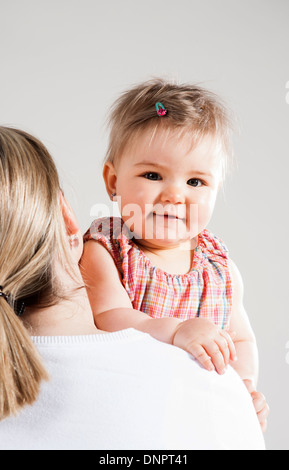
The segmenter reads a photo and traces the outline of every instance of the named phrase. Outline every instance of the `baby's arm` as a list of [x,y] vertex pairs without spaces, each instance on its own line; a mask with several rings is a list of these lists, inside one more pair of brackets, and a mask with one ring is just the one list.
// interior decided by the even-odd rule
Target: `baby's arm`
[[82,275],[87,288],[88,295],[97,327],[105,331],[116,331],[127,328],[134,328],[149,334],[158,340],[178,346],[191,354],[208,370],[216,369],[218,373],[223,373],[226,366],[235,354],[234,345],[229,335],[218,328],[209,320],[196,318],[184,322],[176,318],[165,318],[155,319],[140,311],[133,309],[130,299],[122,283],[122,279],[110,254],[100,243],[91,240],[85,243],[83,256],[80,263]]
[[133,309],[130,299],[122,283],[121,277],[109,252],[98,242],[92,240],[84,243],[84,250],[80,265],[81,272],[86,286],[95,321],[97,327],[105,331],[116,331],[128,328],[134,328],[152,335],[158,340],[172,344],[174,333],[176,328],[179,324],[181,320],[174,318],[169,318],[153,319],[143,312]]
[[236,332],[236,336],[234,340],[237,356],[237,361],[231,363],[232,366],[241,377],[252,397],[262,430],[266,430],[266,425],[269,409],[264,397],[262,394],[256,391],[258,376],[259,363],[258,356],[258,351],[255,336],[251,326],[243,304],[243,295],[244,291],[242,278],[237,266],[230,260],[230,264],[233,286],[233,304],[231,322],[230,328]]
[[230,259],[230,266],[233,288],[233,300],[232,313],[230,327],[236,334],[234,341],[238,360],[232,364],[235,370],[236,370],[243,380],[247,380],[256,386],[258,379],[258,367],[259,369],[258,352],[256,339],[243,304],[243,291],[244,291],[242,278],[236,265]]

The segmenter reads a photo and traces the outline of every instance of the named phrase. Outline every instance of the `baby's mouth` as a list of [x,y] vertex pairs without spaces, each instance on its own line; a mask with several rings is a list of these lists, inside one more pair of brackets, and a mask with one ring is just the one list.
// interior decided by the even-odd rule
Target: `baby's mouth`
[[178,220],[185,221],[185,218],[180,217],[176,215],[166,213],[162,214],[159,214],[155,212],[153,212],[154,217],[155,216],[164,218],[166,220],[176,220],[176,219]]

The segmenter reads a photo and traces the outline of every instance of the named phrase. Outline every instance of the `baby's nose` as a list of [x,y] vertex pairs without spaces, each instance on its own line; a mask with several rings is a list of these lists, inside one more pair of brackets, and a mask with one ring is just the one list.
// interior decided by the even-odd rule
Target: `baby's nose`
[[180,186],[176,185],[168,185],[162,190],[161,197],[161,202],[163,203],[180,204],[184,204],[185,202],[185,197],[184,192]]

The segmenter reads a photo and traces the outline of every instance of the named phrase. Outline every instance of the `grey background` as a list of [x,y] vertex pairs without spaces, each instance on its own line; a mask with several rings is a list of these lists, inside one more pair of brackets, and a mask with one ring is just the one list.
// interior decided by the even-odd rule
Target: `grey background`
[[239,132],[235,139],[236,166],[219,197],[214,215],[209,228],[224,239],[243,276],[245,287],[245,304],[258,340],[260,355],[260,387],[272,408],[266,439],[268,449],[289,449],[288,423],[289,353],[288,287],[288,158],[289,96],[287,101],[289,74],[288,54],[289,44],[289,0],[145,0],[0,0],[1,27],[0,32],[0,123],[23,128],[42,139],[56,160],[64,189],[85,231],[91,222],[90,209],[96,203],[109,203],[101,177],[101,165],[107,142],[105,120],[108,107],[122,90],[135,83],[156,76],[162,76],[186,82],[196,82],[220,94],[237,116]]

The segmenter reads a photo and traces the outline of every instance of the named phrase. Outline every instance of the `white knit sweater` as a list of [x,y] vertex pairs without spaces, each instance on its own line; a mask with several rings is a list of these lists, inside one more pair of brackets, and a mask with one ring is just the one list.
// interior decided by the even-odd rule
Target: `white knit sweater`
[[126,450],[141,449],[264,449],[263,439],[250,396],[236,373],[230,367],[224,376],[203,369],[185,352],[177,348],[157,341],[148,335],[132,329],[112,333],[81,336],[37,337],[33,338],[43,358],[50,376],[50,381],[43,384],[38,401],[32,406],[28,406],[16,417],[0,422],[0,449],[41,449],[78,449]]

